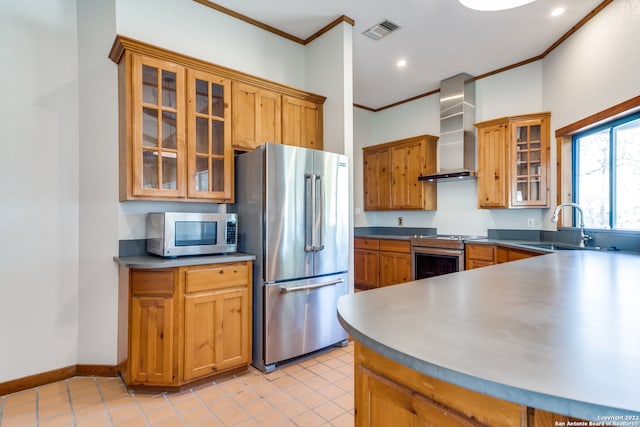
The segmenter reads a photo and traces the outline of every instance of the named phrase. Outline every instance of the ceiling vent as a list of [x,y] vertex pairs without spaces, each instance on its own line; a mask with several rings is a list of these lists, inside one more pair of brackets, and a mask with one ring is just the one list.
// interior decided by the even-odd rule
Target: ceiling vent
[[400,26],[388,20],[382,22],[373,26],[362,33],[366,36],[376,41],[380,39],[401,28]]

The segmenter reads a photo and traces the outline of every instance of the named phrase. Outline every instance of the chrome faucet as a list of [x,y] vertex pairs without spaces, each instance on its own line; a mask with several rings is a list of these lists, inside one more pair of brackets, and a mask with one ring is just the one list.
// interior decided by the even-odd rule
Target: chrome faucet
[[580,221],[579,225],[580,231],[580,238],[579,247],[585,247],[585,241],[591,239],[592,237],[584,233],[584,214],[582,208],[578,204],[574,203],[564,203],[566,204],[561,204],[557,206],[551,219],[552,223],[556,223],[558,219],[558,214],[560,210],[564,207],[573,207],[579,212],[580,216]]

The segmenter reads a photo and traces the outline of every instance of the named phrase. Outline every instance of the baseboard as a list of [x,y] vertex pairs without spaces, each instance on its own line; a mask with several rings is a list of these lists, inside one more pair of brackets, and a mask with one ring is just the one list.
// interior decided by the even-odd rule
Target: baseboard
[[70,378],[76,376],[101,376],[110,377],[117,376],[117,366],[101,365],[73,365],[67,367],[61,368],[46,372],[32,375],[25,377],[0,383],[0,396],[25,390]]
[[110,377],[114,377],[118,376],[118,371],[117,366],[101,365],[76,365],[76,376],[89,376]]

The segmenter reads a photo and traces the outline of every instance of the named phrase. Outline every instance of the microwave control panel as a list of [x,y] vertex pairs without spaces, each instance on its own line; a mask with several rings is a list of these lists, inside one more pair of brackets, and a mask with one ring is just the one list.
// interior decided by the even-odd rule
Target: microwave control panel
[[234,221],[227,221],[226,228],[226,244],[229,245],[235,245],[237,244],[236,233],[236,222]]

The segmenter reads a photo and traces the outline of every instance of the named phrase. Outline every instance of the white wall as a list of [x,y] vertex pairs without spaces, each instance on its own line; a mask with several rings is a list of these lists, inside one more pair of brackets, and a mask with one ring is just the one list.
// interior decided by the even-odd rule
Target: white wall
[[544,80],[543,91],[544,107],[552,112],[552,131],[577,121],[636,96],[640,95],[640,2],[636,0],[616,0],[608,5],[586,25],[564,42],[544,59]]
[[301,45],[219,12],[191,0],[111,0],[116,2],[117,32],[132,38],[220,65],[301,89],[306,89],[305,58],[305,47]]
[[[355,226],[398,226],[398,217],[402,216],[404,227],[436,227],[439,233],[452,234],[486,234],[488,228],[527,228],[527,218],[533,218],[537,228],[542,228],[543,209],[509,210],[489,210],[477,208],[477,182],[473,180],[438,182],[438,209],[434,212],[399,211],[387,212],[362,212],[355,215]],[[355,108],[355,158],[354,173],[356,177],[354,189],[355,210],[363,208],[362,163],[362,147],[386,142],[422,134],[439,135],[439,93],[375,113]],[[542,65],[540,61],[476,81],[476,122],[504,116],[538,112],[542,111]]]
[[117,304],[117,271],[111,257],[117,255],[118,245],[118,176],[118,94],[113,84],[117,79],[117,69],[105,54],[111,48],[115,26],[115,6],[113,2],[97,0],[77,1],[77,9],[79,84],[79,138],[80,206],[79,229],[79,302],[78,363],[112,365],[116,359],[117,341]]
[[28,2],[3,2],[0,6],[0,55],[3,59],[2,87],[0,100],[1,156],[0,179],[2,183],[0,211],[0,326],[0,382],[76,364],[78,344],[78,109],[76,9],[74,0],[36,0]]

